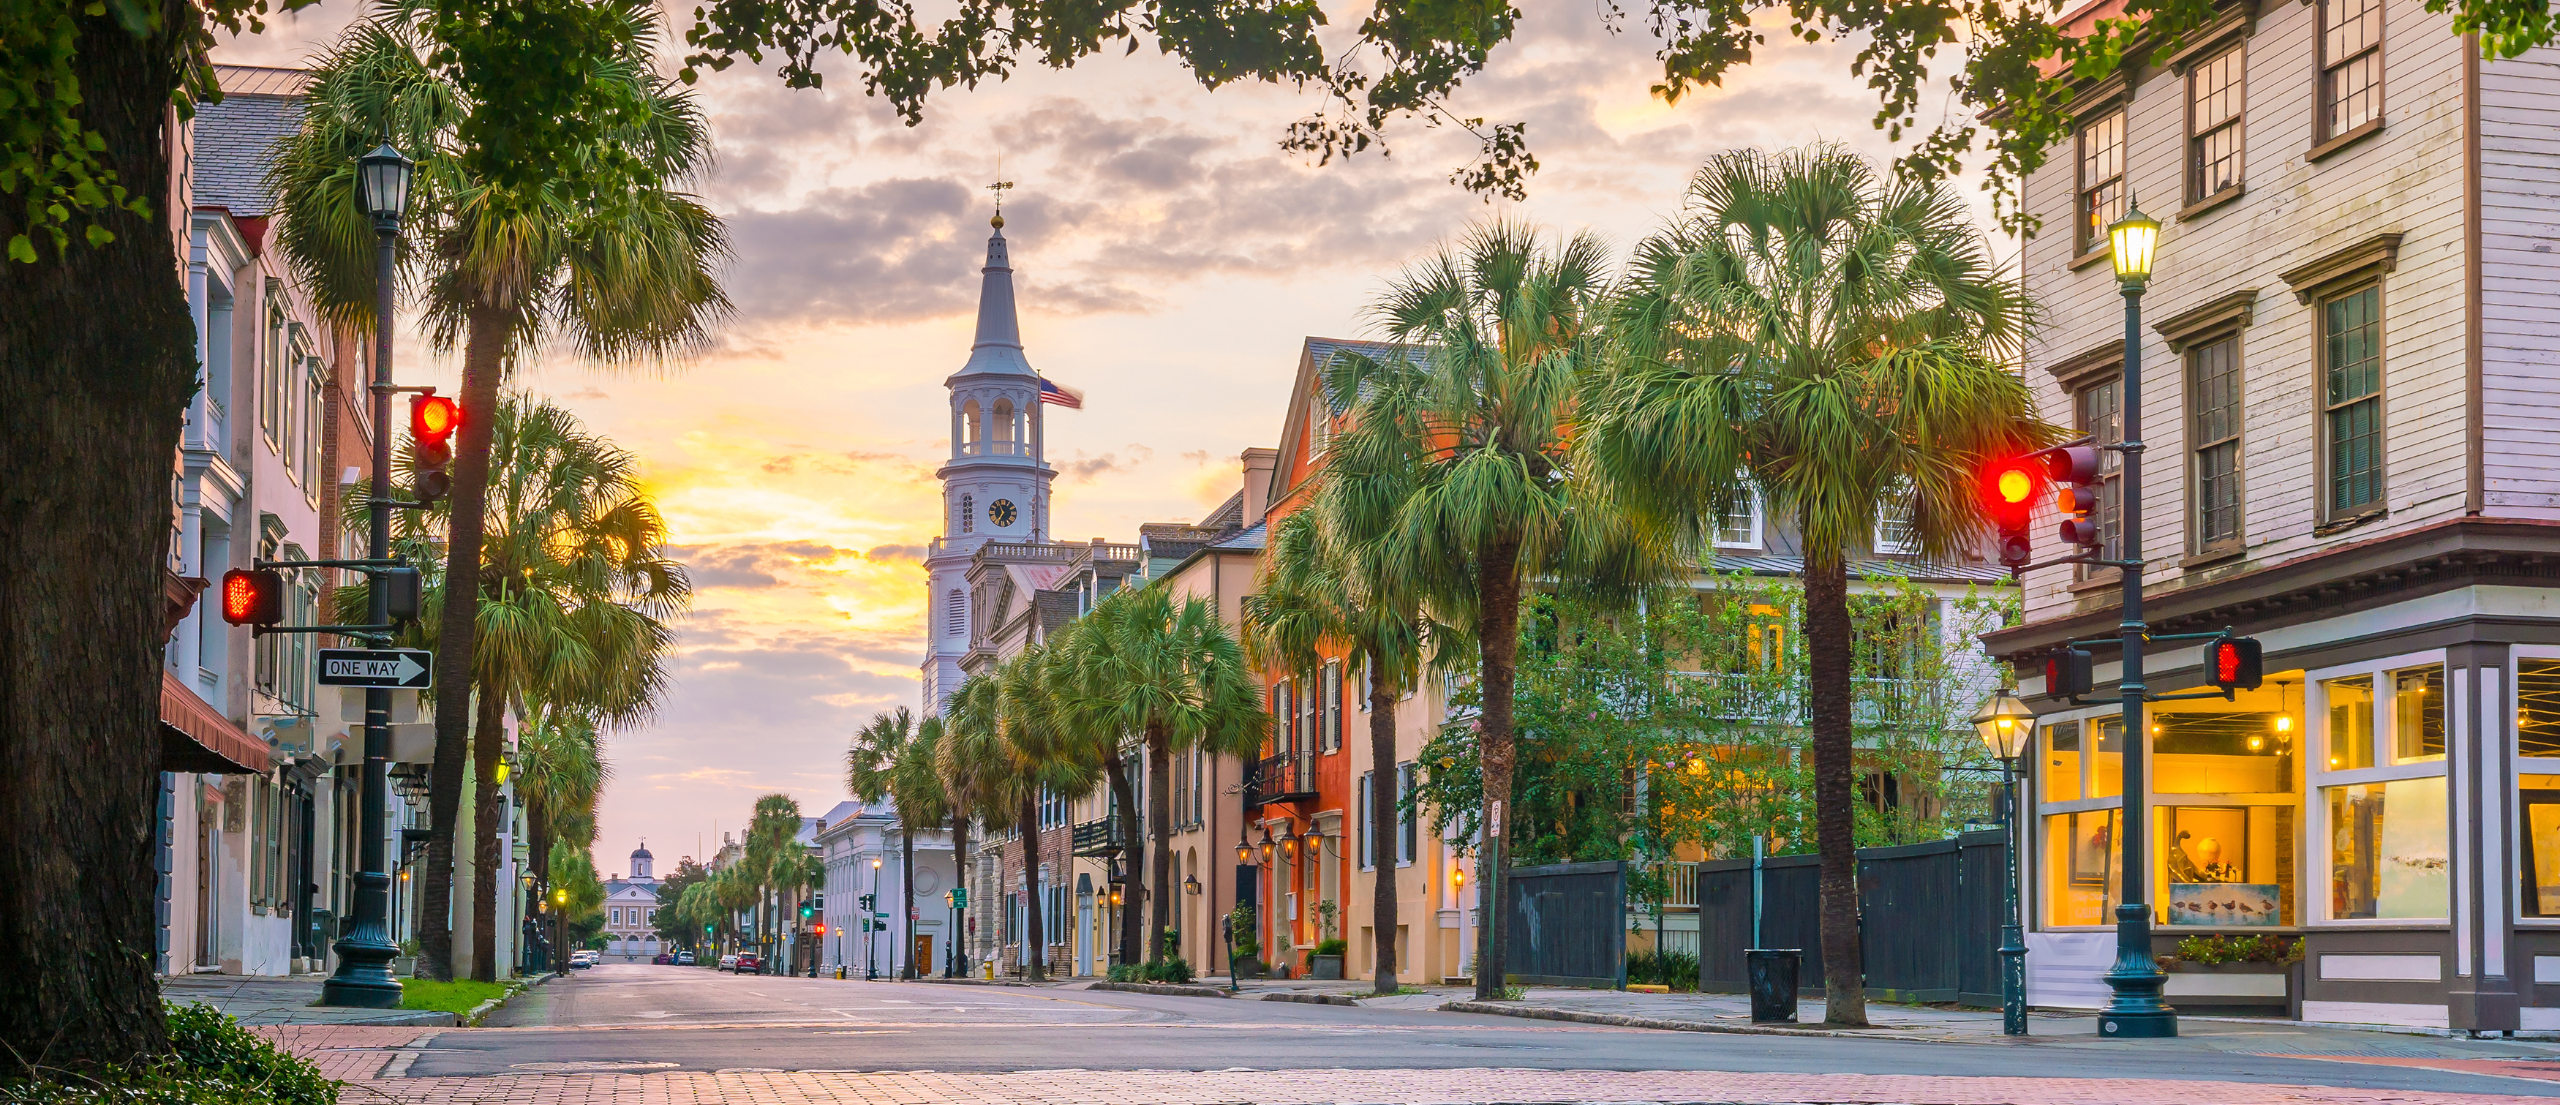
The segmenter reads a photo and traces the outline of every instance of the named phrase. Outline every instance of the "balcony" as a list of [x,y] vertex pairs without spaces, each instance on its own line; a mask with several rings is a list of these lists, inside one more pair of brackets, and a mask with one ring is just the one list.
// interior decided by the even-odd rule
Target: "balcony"
[[959,453],[964,456],[1014,456],[1029,457],[1034,454],[1030,442],[995,440],[963,442]]
[[1257,807],[1272,804],[1310,801],[1316,797],[1315,758],[1310,751],[1264,758],[1256,762],[1252,774],[1247,778],[1244,798],[1246,807]]
[[1073,826],[1071,834],[1071,854],[1081,857],[1105,857],[1120,855],[1125,849],[1118,819],[1114,816],[1080,823]]
[[[1807,723],[1809,711],[1798,681],[1761,676],[1712,673],[1680,673],[1708,689],[1710,714],[1724,720],[1796,724]],[[1956,724],[1962,704],[1941,700],[1949,688],[1940,680],[1861,677],[1853,680],[1852,723],[1863,726],[1931,723],[1935,714],[1946,713],[1944,724]]]

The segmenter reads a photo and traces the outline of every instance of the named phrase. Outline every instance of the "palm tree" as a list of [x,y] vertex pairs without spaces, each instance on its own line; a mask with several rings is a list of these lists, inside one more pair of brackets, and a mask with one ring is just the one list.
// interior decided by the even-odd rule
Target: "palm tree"
[[[1001,685],[994,673],[971,674],[954,693],[945,710],[942,735],[935,748],[937,774],[941,780],[953,834],[956,888],[967,886],[967,827],[973,819],[992,832],[1006,827],[1018,813],[1003,789],[1010,767],[1002,736],[1003,703]],[[946,978],[966,973],[968,966],[957,935],[965,926],[954,926],[953,956],[946,961]]]
[[756,919],[755,930],[759,952],[759,973],[771,973],[773,955],[768,948],[776,939],[781,924],[777,895],[795,873],[797,838],[804,822],[797,801],[785,794],[773,793],[757,799],[745,836],[743,854],[739,867],[752,891]]
[[1736,151],[1713,157],[1692,180],[1685,210],[1641,245],[1611,328],[1622,359],[1595,395],[1581,456],[1631,514],[1700,550],[1725,508],[1756,492],[1773,514],[1793,520],[1805,548],[1805,622],[1828,1023],[1866,1024],[1858,938],[1851,716],[1853,646],[1847,589],[1848,559],[1869,544],[1880,518],[1898,519],[1925,554],[1948,557],[1973,548],[1985,529],[1976,489],[1982,464],[2049,439],[2010,364],[2029,316],[2018,284],[2002,272],[1960,198],[1944,184],[1891,180],[1840,146],[1778,152]]
[[[509,161],[503,173],[487,172],[507,155],[470,144],[472,103],[430,63],[417,6],[393,4],[345,34],[316,67],[299,132],[285,140],[271,178],[286,218],[278,241],[327,316],[350,325],[369,321],[373,305],[374,237],[359,200],[354,166],[360,154],[388,138],[420,162],[408,217],[408,281],[424,295],[429,337],[440,350],[462,349],[462,422],[453,463],[446,574],[460,600],[441,610],[437,662],[448,672],[475,672],[482,541],[498,392],[507,369],[547,344],[564,343],[600,363],[655,363],[696,348],[730,306],[714,275],[727,250],[721,222],[683,187],[707,166],[712,152],[707,127],[691,95],[655,71],[658,17],[646,0],[616,0],[614,35],[624,51],[589,78],[624,88],[633,110],[610,146],[539,172]],[[437,747],[430,779],[431,826],[421,916],[425,966],[431,977],[451,977],[451,852],[470,734],[472,681],[454,679],[437,687]]]
[[[918,722],[908,708],[900,707],[893,712],[878,715],[858,733],[847,755],[847,790],[867,802],[891,801],[899,820],[901,840],[901,880],[905,918],[915,918],[914,836],[941,823],[947,816],[948,801],[936,769],[936,749],[943,733],[940,718],[929,717]],[[897,953],[906,978],[916,977],[917,968],[910,950]]]
[[526,804],[529,855],[547,857],[561,827],[573,823],[591,828],[596,802],[611,771],[602,756],[599,734],[592,718],[554,708],[545,710],[518,734],[516,785]]
[[1579,553],[1585,564],[1573,574],[1596,584],[1633,572],[1637,558],[1603,539],[1622,536],[1600,510],[1579,509],[1567,462],[1573,397],[1602,358],[1598,320],[1606,300],[1607,249],[1587,232],[1553,246],[1523,224],[1493,221],[1400,275],[1372,310],[1378,328],[1403,354],[1379,359],[1345,351],[1327,379],[1333,394],[1358,397],[1348,412],[1349,428],[1327,446],[1327,519],[1352,534],[1379,534],[1397,578],[1410,580],[1436,622],[1478,642],[1479,742],[1487,828],[1479,855],[1480,936],[1475,986],[1480,1000],[1495,997],[1504,984],[1505,936],[1502,878],[1515,757],[1513,694],[1522,597],[1532,579]]
[[1046,795],[1084,795],[1100,780],[1100,765],[1071,733],[1072,719],[1062,700],[1063,657],[1046,647],[1037,646],[1008,660],[998,671],[1005,766],[1002,788],[1015,808],[1014,820],[1023,838],[1026,972],[1031,981],[1045,981],[1047,933],[1039,866],[1042,847],[1039,805]]
[[[1381,935],[1398,931],[1398,898],[1390,849],[1397,838],[1395,702],[1419,679],[1426,642],[1447,639],[1432,631],[1410,578],[1376,534],[1346,535],[1341,527],[1360,516],[1327,496],[1327,484],[1319,484],[1312,508],[1288,515],[1272,535],[1257,591],[1243,600],[1248,649],[1255,662],[1298,672],[1315,671],[1328,644],[1347,648],[1346,667],[1367,671],[1371,793],[1370,824],[1361,828],[1377,858],[1372,900],[1372,930]],[[1399,987],[1395,942],[1384,935],[1378,940],[1374,985],[1383,994]],[[1349,516],[1328,526],[1323,520],[1338,515]]]
[[1257,751],[1270,718],[1261,705],[1256,677],[1210,601],[1196,597],[1178,600],[1160,587],[1122,589],[1101,601],[1079,624],[1067,644],[1065,662],[1073,672],[1073,716],[1087,729],[1139,735],[1146,756],[1149,800],[1146,804],[1150,850],[1148,961],[1166,956],[1176,892],[1172,880],[1172,771],[1175,752],[1196,750],[1205,755],[1247,756]]

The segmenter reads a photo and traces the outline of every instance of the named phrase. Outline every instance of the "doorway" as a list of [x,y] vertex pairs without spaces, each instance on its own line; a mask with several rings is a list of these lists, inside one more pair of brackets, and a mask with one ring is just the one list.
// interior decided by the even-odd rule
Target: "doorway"
[[217,822],[220,808],[200,794],[196,822],[195,904],[196,926],[194,964],[197,970],[213,970],[219,967],[215,904],[218,899],[215,882],[219,868],[215,862],[219,844]]
[[918,933],[913,936],[912,955],[911,963],[914,964],[918,977],[930,977],[934,974],[933,939],[932,934]]
[[1093,907],[1091,897],[1083,896],[1079,898],[1075,938],[1076,974],[1081,977],[1095,974],[1093,967]]

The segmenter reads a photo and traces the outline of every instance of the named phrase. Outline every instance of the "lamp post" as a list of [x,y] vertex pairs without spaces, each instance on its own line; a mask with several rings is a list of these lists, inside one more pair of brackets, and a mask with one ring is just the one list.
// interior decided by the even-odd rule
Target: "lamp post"
[[569,973],[568,949],[566,938],[566,906],[569,896],[566,887],[553,888],[550,896],[554,926],[553,957],[555,973],[564,977]]
[[2006,869],[2001,947],[2003,1034],[2020,1037],[2028,1034],[2025,1005],[2024,947],[2018,897],[2017,763],[2030,746],[2036,718],[2011,691],[2004,690],[1989,701],[1970,719],[2003,768],[2002,815]]
[[875,981],[879,978],[876,964],[876,948],[880,932],[879,918],[883,911],[879,909],[882,860],[880,856],[873,856],[870,862],[872,874],[872,886],[869,906],[863,919],[866,948],[866,981]]
[[2122,769],[2122,802],[2116,959],[2104,978],[2112,993],[2098,1020],[2101,1037],[2143,1038],[2176,1036],[2175,1012],[2161,999],[2166,979],[2151,950],[2147,855],[2147,770],[2150,746],[2145,720],[2146,691],[2143,664],[2147,630],[2142,605],[2141,456],[2141,347],[2140,299],[2151,276],[2161,224],[2142,214],[2129,196],[2127,213],[2108,227],[2112,260],[2124,300],[2124,341],[2120,403],[2123,441],[2113,447],[2121,456],[2120,529],[2122,545],[2117,561],[2122,586],[2120,695],[2122,734],[2127,746]]
[[[319,1005],[392,1008],[401,1006],[401,987],[389,967],[400,951],[390,938],[389,920],[391,879],[386,856],[390,690],[371,686],[364,693],[363,763],[359,786],[358,857],[352,924],[336,945],[340,962],[322,988]],[[369,392],[372,434],[368,559],[379,562],[389,558],[389,506],[386,500],[391,459],[391,404],[395,266],[400,224],[415,165],[387,143],[358,159],[359,200],[373,221],[377,239],[375,306],[375,355]],[[390,622],[389,591],[378,578],[370,588],[369,624],[379,626]]]

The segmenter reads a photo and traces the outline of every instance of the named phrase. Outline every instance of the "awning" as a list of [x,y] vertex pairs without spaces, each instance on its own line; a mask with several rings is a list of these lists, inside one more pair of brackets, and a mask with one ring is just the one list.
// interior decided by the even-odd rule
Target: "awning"
[[213,774],[265,774],[272,760],[267,744],[250,736],[164,669],[160,709],[162,744],[161,771]]

